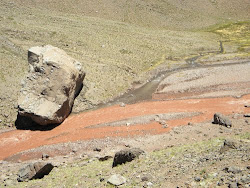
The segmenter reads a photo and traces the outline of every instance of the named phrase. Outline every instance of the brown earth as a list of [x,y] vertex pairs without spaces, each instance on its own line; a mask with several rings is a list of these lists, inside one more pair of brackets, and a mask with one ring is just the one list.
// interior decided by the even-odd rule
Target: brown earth
[[[76,115],[74,115],[65,120],[61,125],[49,131],[14,130],[0,134],[0,141],[1,139],[0,148],[1,152],[0,157],[1,160],[5,159],[19,152],[34,148],[41,146],[67,142],[73,142],[81,140],[86,140],[109,137],[129,137],[134,135],[157,134],[168,132],[171,128],[182,125],[186,125],[190,122],[195,123],[203,122],[211,120],[215,112],[220,112],[227,115],[234,113],[244,114],[245,113],[250,113],[250,109],[243,106],[250,103],[250,95],[246,95],[240,98],[227,97],[215,98],[195,99],[160,101],[155,101],[143,102],[135,104],[127,105],[125,107],[113,106],[83,113]],[[142,124],[115,126],[108,126],[108,122],[112,122],[140,116],[144,116],[153,114],[172,113],[176,113],[179,112],[183,112],[187,113],[192,112],[200,112],[200,114],[195,116],[167,120],[168,128],[163,128],[162,125],[155,121],[146,124]],[[106,122],[106,126],[100,126],[96,128],[92,128],[91,126],[102,124]]]

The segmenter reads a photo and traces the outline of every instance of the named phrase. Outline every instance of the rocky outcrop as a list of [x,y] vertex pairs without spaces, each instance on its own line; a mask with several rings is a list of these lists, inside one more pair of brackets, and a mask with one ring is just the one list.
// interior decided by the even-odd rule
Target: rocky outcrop
[[114,159],[113,163],[113,167],[118,166],[116,165],[122,164],[128,162],[130,162],[141,155],[142,153],[143,155],[144,151],[138,148],[130,148],[132,149],[128,149],[122,150],[116,153]]
[[75,96],[80,92],[85,74],[82,69],[81,63],[70,57],[62,50],[50,45],[30,48],[28,52],[28,60],[30,68],[28,75],[22,82],[22,86],[18,102],[18,112],[19,116],[29,117],[33,121],[40,125],[44,125],[61,123],[70,113],[74,102]]
[[50,163],[40,162],[36,162],[27,165],[20,169],[18,173],[18,177],[17,179],[19,182],[26,181],[33,179],[38,179],[42,178],[46,175],[48,175],[53,168],[54,166]]

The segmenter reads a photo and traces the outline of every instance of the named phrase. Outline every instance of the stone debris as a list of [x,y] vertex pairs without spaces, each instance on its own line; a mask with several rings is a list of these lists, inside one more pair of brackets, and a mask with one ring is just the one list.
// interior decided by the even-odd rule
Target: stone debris
[[120,151],[115,154],[113,164],[112,166],[114,167],[118,165],[126,163],[126,162],[130,162],[141,155],[142,153],[143,155],[144,151],[138,148],[132,148],[128,149],[125,149]]
[[119,174],[115,174],[113,175],[108,179],[108,183],[112,184],[113,185],[118,186],[123,184],[127,182],[125,181],[127,181],[125,177],[124,177]]
[[27,165],[21,168],[18,173],[18,178],[16,179],[20,182],[26,181],[34,179],[40,179],[44,177],[44,176],[49,174],[54,167],[51,163],[40,162],[36,162]]
[[125,103],[121,103],[120,106],[121,107],[125,107],[127,105]]
[[222,125],[229,128],[232,127],[232,123],[231,123],[230,119],[219,113],[215,113],[214,116],[214,118],[213,123],[216,124]]

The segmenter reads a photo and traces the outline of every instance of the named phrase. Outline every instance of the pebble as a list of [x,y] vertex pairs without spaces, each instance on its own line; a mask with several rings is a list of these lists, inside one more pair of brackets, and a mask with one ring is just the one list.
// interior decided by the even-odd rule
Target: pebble
[[118,186],[123,184],[127,182],[125,181],[127,181],[125,177],[124,177],[119,174],[115,174],[113,175],[108,179],[108,183],[112,184],[113,185]]
[[125,103],[121,103],[120,106],[121,107],[125,107],[126,106]]
[[152,182],[148,182],[147,185],[149,187],[153,186],[153,183]]
[[94,148],[93,151],[101,152],[101,149],[99,148]]
[[143,176],[141,179],[143,182],[146,181],[150,180],[149,179],[147,176]]
[[237,183],[233,182],[231,183],[229,183],[229,188],[238,188],[238,187]]
[[202,179],[201,178],[197,176],[193,179],[197,182],[198,182]]
[[42,159],[44,160],[49,158],[49,155],[47,154],[42,154]]

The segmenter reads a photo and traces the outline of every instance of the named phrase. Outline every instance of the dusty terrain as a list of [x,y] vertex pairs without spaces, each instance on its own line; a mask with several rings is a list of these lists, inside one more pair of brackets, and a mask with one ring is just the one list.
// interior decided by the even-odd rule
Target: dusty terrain
[[[0,7],[0,187],[115,187],[107,183],[107,179],[113,174],[122,174],[128,181],[120,187],[231,187],[250,187],[249,169],[250,151],[249,145],[250,137],[249,133],[250,119],[245,115],[250,114],[250,62],[250,17],[249,12],[250,4],[249,0],[200,0],[190,1],[162,0],[150,1],[140,0],[136,1],[58,0],[18,0],[14,1],[0,0]],[[86,76],[83,89],[75,101],[72,113],[61,125],[42,128],[35,127],[31,130],[17,130],[14,126],[17,113],[17,100],[21,81],[28,71],[27,51],[31,46],[50,44],[65,50],[68,54],[82,63]],[[50,161],[56,166],[50,174],[42,179],[20,183],[16,181],[19,168],[26,164],[40,160]],[[112,168],[112,158],[118,150],[137,146],[145,151],[145,155],[129,163]],[[229,128],[211,123],[215,112],[224,113],[232,122],[233,127]],[[42,156],[50,156],[43,160]],[[234,143],[228,146],[224,143]],[[103,157],[109,160],[102,161]]]
[[[226,81],[228,87],[234,86],[234,90],[228,90],[227,96],[201,97],[205,90],[204,86],[200,90],[200,94],[196,93],[190,97],[189,91],[182,91],[186,99],[179,99],[178,95],[174,98],[169,99],[168,96],[157,101],[153,100],[144,101],[133,104],[119,104],[73,115],[68,118],[59,126],[46,131],[36,130],[5,130],[0,134],[1,144],[0,143],[2,173],[1,180],[4,185],[21,187],[25,186],[32,187],[59,187],[63,184],[67,187],[113,187],[107,183],[108,177],[115,173],[120,173],[128,179],[127,183],[120,187],[178,187],[214,187],[218,184],[225,187],[236,184],[249,186],[249,156],[250,152],[249,143],[249,128],[250,118],[243,116],[250,113],[250,99],[248,82],[241,82],[242,77],[248,80],[249,76],[246,72],[246,67],[249,63],[244,64],[223,66],[207,69],[205,76],[218,75],[227,78],[228,71],[237,69],[237,74],[242,76],[220,81]],[[57,166],[52,173],[41,180],[33,180],[27,183],[17,183],[15,177],[19,167],[25,163],[36,160],[41,160],[44,153],[50,156],[48,160]],[[103,162],[97,160],[105,156],[114,156],[115,152],[127,147],[139,147],[147,153],[135,161],[112,169],[112,159]],[[203,81],[198,74],[198,79],[182,79],[174,74],[185,74],[194,76],[196,72],[201,73],[200,67],[171,74],[160,83],[159,87],[167,81],[171,80],[173,90],[178,90],[180,82],[188,85],[199,86],[203,82],[202,86],[214,85],[214,79]],[[228,116],[232,122],[233,126],[229,128],[211,123],[214,112],[219,112]],[[237,147],[224,152],[220,152],[225,139],[233,140]],[[236,169],[237,173],[231,173],[224,169],[230,168]],[[211,88],[207,87],[206,92],[211,92]],[[64,177],[62,181],[56,180]]]
[[244,59],[249,57],[249,1],[236,0],[210,1],[212,0],[180,1],[169,0],[152,2],[146,1],[94,1],[71,1],[67,0],[53,1],[27,0],[17,1],[1,0],[0,5],[0,88],[0,128],[13,127],[16,117],[17,98],[20,88],[20,83],[28,71],[27,60],[27,50],[33,46],[50,44],[64,50],[70,55],[81,62],[87,73],[83,89],[75,102],[73,112],[78,112],[95,107],[98,103],[106,102],[121,95],[136,84],[143,84],[149,79],[155,70],[160,69],[171,70],[186,64],[184,59],[199,55],[203,55],[200,60],[202,64],[229,59]]

